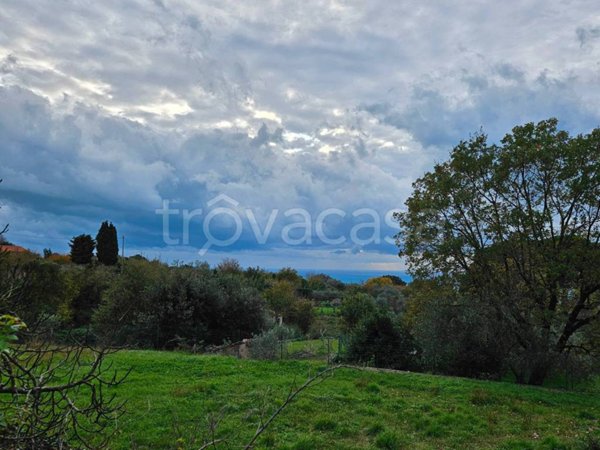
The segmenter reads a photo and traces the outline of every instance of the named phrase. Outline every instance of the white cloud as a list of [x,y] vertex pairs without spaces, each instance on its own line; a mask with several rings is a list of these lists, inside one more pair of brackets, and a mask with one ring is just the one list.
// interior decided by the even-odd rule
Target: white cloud
[[[67,1],[7,0],[0,11],[0,174],[5,180],[0,189],[8,207],[0,211],[26,245],[42,247],[39,229],[24,219],[38,213],[58,225],[80,216],[84,225],[116,215],[139,248],[159,246],[160,230],[152,212],[164,197],[194,209],[217,193],[224,193],[267,216],[271,208],[303,207],[313,212],[331,206],[349,210],[367,206],[383,211],[401,206],[411,190],[411,183],[437,160],[445,158],[451,145],[482,127],[495,139],[518,123],[557,115],[571,131],[586,131],[599,124],[600,98],[597,61],[600,57],[597,8],[592,0],[508,2],[492,4],[466,2],[342,2],[325,0],[240,2],[236,0],[194,2],[190,0],[122,2],[115,0],[84,5]],[[368,264],[387,264],[395,249],[388,247],[389,255],[366,251],[374,259]],[[346,265],[321,252],[316,257]],[[290,265],[302,256],[290,253]],[[74,229],[66,225],[64,237]]]

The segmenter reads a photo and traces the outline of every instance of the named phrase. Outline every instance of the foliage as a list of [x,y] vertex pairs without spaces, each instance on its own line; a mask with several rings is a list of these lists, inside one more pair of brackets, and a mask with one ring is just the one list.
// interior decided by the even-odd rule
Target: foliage
[[118,240],[116,227],[111,223],[105,220],[101,225],[96,237],[96,248],[98,261],[105,265],[115,265],[118,261],[118,252],[119,254]]
[[238,274],[242,272],[241,266],[236,259],[228,258],[224,258],[218,265],[216,269],[222,273],[229,273]]
[[285,323],[295,325],[301,329],[303,333],[307,333],[314,319],[313,305],[311,301],[306,299],[300,299],[297,295],[297,291],[295,285],[290,281],[286,279],[277,280],[268,288],[264,291],[263,295],[270,309],[276,317],[281,317]]
[[281,280],[273,283],[264,293],[264,297],[269,307],[273,312],[275,316],[280,316],[284,318],[284,320],[288,319],[293,305],[297,299],[293,283],[287,280]]
[[4,293],[9,291],[10,295],[0,298],[0,310],[13,313],[32,326],[50,315],[60,315],[65,321],[70,319],[70,302],[76,289],[71,272],[50,261],[37,258],[28,258],[24,259],[22,255],[10,255],[0,260],[0,288]]
[[486,136],[479,134],[455,147],[449,161],[438,165],[413,184],[414,192],[407,201],[408,211],[395,215],[402,228],[397,240],[415,278],[446,276],[473,300],[489,303],[513,340],[510,365],[519,381],[540,384],[550,372],[558,354],[591,346],[580,340],[583,330],[600,317],[599,283],[600,233],[600,129],[593,130],[590,134],[571,137],[567,132],[558,130],[556,119],[516,127],[497,145],[488,144]]
[[250,346],[250,354],[252,358],[272,360],[283,358],[284,341],[297,337],[295,332],[291,327],[275,325],[276,326],[260,334],[253,337]]
[[506,367],[507,343],[504,337],[506,333],[496,321],[493,310],[487,305],[463,298],[445,286],[430,282],[423,282],[411,287],[409,301],[411,312],[416,312],[411,321],[406,318],[405,323],[410,325],[410,330],[414,335],[420,349],[420,361],[424,370],[452,375],[482,378],[499,378],[505,373]]
[[387,278],[392,281],[392,284],[396,286],[406,286],[407,284],[404,280],[399,277],[395,275],[384,275],[383,278]]
[[89,264],[92,262],[93,254],[94,249],[96,244],[90,235],[83,234],[73,238],[69,244],[71,249],[70,254],[71,261],[76,264]]
[[243,274],[225,273],[211,270],[207,265],[169,267],[155,261],[130,260],[124,266],[122,272],[103,295],[102,302],[93,317],[94,329],[103,337],[115,343],[155,348],[174,348],[179,345],[192,346],[207,344],[221,344],[224,340],[238,341],[262,330],[265,322],[265,310],[262,298],[256,289],[245,285]]
[[285,267],[278,271],[274,276],[276,280],[281,281],[286,281],[292,283],[295,287],[299,287],[301,284],[303,279],[294,268]]
[[370,295],[361,293],[348,293],[343,297],[340,310],[340,317],[346,331],[353,331],[362,320],[376,312],[377,308],[375,301]]
[[248,285],[262,292],[267,289],[270,285],[272,278],[271,274],[267,272],[259,267],[248,267],[244,272],[244,276]]
[[9,345],[14,342],[19,338],[17,336],[18,332],[26,328],[25,323],[18,318],[14,316],[8,314],[0,315],[0,353],[5,352],[9,350]]
[[289,322],[292,324],[297,326],[303,334],[307,334],[314,320],[315,315],[314,312],[314,307],[313,303],[309,300],[305,299],[299,299],[294,302],[290,312]]
[[71,322],[72,326],[76,328],[88,326],[91,322],[94,313],[100,304],[104,293],[112,284],[117,276],[117,274],[113,268],[99,266],[95,267],[86,267],[82,270],[73,273],[74,281],[77,286],[77,290],[70,302]]
[[417,352],[416,346],[411,335],[388,314],[376,313],[363,318],[358,326],[352,333],[346,354],[346,358],[351,361],[376,367],[406,370],[416,368]]
[[310,290],[315,291],[343,291],[345,287],[344,283],[326,274],[319,273],[321,274],[309,274],[307,277],[307,286]]
[[58,264],[63,264],[63,265],[71,263],[70,255],[66,255],[54,253],[46,258],[50,261],[54,262]]
[[369,279],[364,283],[364,287],[369,290],[376,287],[390,286],[394,285],[393,280],[388,277],[375,277]]

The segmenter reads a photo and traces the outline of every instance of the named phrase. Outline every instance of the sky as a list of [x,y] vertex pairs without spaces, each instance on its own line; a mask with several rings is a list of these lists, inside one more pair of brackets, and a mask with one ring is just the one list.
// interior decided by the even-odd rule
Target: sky
[[69,239],[81,233],[95,235],[102,220],[111,220],[125,239],[126,255],[139,254],[169,262],[236,258],[245,266],[398,271],[405,267],[392,238],[399,228],[390,215],[403,209],[414,181],[447,157],[457,143],[482,129],[495,142],[516,125],[557,116],[561,127],[573,133],[588,132],[600,124],[600,12],[595,1],[362,1],[150,1],[3,0],[0,10],[0,223],[10,223],[8,240],[32,249],[67,252]]

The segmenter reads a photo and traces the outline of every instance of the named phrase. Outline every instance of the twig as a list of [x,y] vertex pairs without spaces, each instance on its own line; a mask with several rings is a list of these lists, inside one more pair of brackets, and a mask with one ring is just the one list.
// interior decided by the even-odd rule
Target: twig
[[309,378],[305,383],[295,390],[292,389],[283,403],[258,429],[253,437],[244,448],[244,450],[250,450],[256,441],[282,411],[294,400],[296,396],[316,382],[323,379],[337,370],[344,367],[344,365],[336,365],[326,369]]

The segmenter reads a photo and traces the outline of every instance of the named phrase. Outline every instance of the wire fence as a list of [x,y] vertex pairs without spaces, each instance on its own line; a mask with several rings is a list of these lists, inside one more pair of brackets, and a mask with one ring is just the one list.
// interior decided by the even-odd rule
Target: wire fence
[[346,344],[343,336],[324,336],[317,339],[293,339],[281,340],[279,343],[279,359],[321,359],[325,360],[329,363],[335,360],[344,350]]
[[338,359],[347,347],[347,341],[345,336],[325,336],[315,339],[298,338],[294,339],[277,339],[264,342],[261,338],[247,339],[241,341],[207,349],[209,353],[233,356],[244,359],[251,358],[261,359],[282,360],[316,359],[326,361],[330,363]]

